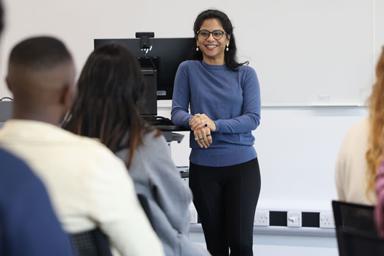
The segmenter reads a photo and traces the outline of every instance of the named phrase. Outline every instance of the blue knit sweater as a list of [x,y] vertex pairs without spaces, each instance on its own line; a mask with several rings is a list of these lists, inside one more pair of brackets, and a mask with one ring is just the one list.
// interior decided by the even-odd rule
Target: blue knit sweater
[[204,61],[186,61],[181,63],[176,74],[174,88],[172,104],[172,120],[174,124],[189,127],[188,123],[191,116],[197,113],[203,113],[210,117],[216,123],[216,131],[212,133],[213,143],[206,149],[200,148],[194,140],[193,133],[190,137],[190,145],[191,149],[190,161],[195,164],[216,167],[220,167],[234,165],[246,162],[256,157],[256,152],[253,146],[254,142],[254,138],[251,132],[259,125],[260,119],[260,92],[259,85],[256,73],[253,68],[246,66],[240,66],[236,72],[229,69],[224,65],[209,65],[203,62]]

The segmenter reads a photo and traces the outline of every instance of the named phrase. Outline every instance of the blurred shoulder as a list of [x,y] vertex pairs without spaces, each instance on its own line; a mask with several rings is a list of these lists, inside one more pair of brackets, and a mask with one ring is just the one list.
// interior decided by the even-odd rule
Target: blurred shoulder
[[369,129],[369,119],[367,118],[363,118],[365,119],[360,120],[351,126],[348,131],[346,136],[347,138],[352,137],[350,138],[362,137],[366,138],[368,137]]
[[201,61],[197,60],[186,60],[182,62],[181,62],[179,66],[179,69],[182,69],[195,68],[199,66],[201,66]]
[[366,150],[368,146],[369,126],[369,122],[368,118],[363,118],[365,119],[360,120],[352,125],[347,131],[343,138],[340,151],[340,155],[346,154],[347,155],[355,155],[357,151],[358,152],[360,153],[357,154],[363,154],[364,156]]
[[88,155],[90,157],[95,157],[94,161],[103,160],[108,159],[113,161],[113,160],[117,159],[113,152],[111,151],[103,144],[96,138],[90,138],[82,136],[77,135],[73,135],[73,140],[77,140],[76,147],[82,151],[84,155]]
[[247,64],[243,64],[245,65],[242,65],[238,68],[239,72],[246,73],[246,74],[250,73],[252,74],[256,74],[256,73],[255,69]]
[[164,136],[158,130],[154,130],[145,134],[143,138],[143,143],[144,147],[149,148],[153,150],[157,150],[161,149],[168,148],[168,145],[166,141]]

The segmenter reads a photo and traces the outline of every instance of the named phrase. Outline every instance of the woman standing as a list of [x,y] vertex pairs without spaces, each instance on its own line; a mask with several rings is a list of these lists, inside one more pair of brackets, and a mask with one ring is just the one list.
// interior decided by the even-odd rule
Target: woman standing
[[194,196],[194,203],[200,217],[208,249],[212,255],[236,255],[247,256],[252,254],[254,214],[260,191],[260,172],[252,132],[259,125],[260,117],[260,95],[258,79],[253,68],[236,61],[236,47],[232,24],[226,14],[217,10],[206,10],[199,14],[194,23],[194,30],[196,42],[195,60],[182,62],[176,74],[172,107],[172,121],[177,125],[188,127],[192,130],[190,138],[190,145],[192,149],[190,156],[190,186]]
[[137,106],[143,94],[144,82],[136,58],[123,46],[116,44],[110,44],[95,49],[91,54],[81,72],[78,83],[78,94],[70,113],[70,117],[65,126],[69,130],[80,135],[97,138],[125,162],[134,183],[136,193],[145,198],[147,203],[148,217],[163,246],[166,256],[205,256],[209,253],[188,238],[190,217],[188,208],[192,200],[191,192],[182,180],[172,160],[169,148],[163,136],[156,130],[144,122],[140,117]]

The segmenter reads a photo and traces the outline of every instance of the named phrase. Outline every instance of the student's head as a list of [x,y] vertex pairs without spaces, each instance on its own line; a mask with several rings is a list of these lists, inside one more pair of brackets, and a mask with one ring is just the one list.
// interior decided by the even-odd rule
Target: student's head
[[110,44],[98,48],[93,51],[88,58],[81,72],[78,83],[78,93],[67,122],[65,128],[77,134],[86,136],[99,138],[108,148],[115,152],[122,146],[123,139],[129,132],[129,139],[128,146],[133,153],[142,140],[141,134],[144,127],[137,108],[137,104],[141,98],[144,89],[143,78],[136,58],[123,46],[116,44]]
[[383,160],[384,148],[384,80],[384,48],[383,48],[376,67],[376,77],[369,100],[369,112],[370,128],[368,144],[368,150],[366,154],[367,166],[368,166],[367,181],[368,181],[367,192],[370,193],[374,188],[375,180],[377,171],[381,160]]
[[14,118],[25,119],[33,119],[58,124],[63,116],[71,106],[73,95],[75,91],[75,69],[71,55],[65,45],[59,40],[55,38],[46,36],[27,38],[19,43],[11,50],[8,63],[8,73],[6,77],[7,86],[13,94],[14,100]]
[[209,9],[200,13],[195,20],[193,29],[196,41],[196,46],[195,59],[204,60],[212,59],[213,58],[222,59],[227,66],[232,69],[236,69],[240,64],[236,60],[236,51],[237,51],[232,23],[226,14],[218,10]]

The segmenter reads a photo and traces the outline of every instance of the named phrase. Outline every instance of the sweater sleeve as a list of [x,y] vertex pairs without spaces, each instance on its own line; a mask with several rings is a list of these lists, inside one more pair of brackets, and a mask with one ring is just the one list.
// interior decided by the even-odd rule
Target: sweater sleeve
[[151,227],[137,199],[133,184],[123,163],[110,153],[110,157],[106,154],[100,154],[95,164],[93,175],[86,182],[88,189],[87,193],[91,215],[90,217],[99,223],[101,229],[109,238],[112,244],[119,252],[122,256],[131,255],[164,255],[163,249],[160,242]]
[[[188,232],[189,220],[190,222],[188,204],[192,202],[192,197],[189,188],[184,184],[176,167],[172,160],[169,147],[162,136],[157,138],[152,138],[153,141],[148,144],[146,154],[156,156],[150,161],[149,172],[151,177],[152,185],[156,187],[155,191],[157,193],[154,197],[165,215],[167,215],[168,220],[177,232],[182,233]],[[163,152],[160,154],[156,153],[158,152]]]
[[189,127],[189,120],[191,116],[188,110],[190,98],[190,92],[188,75],[187,71],[187,67],[183,61],[180,65],[176,73],[172,100],[172,104],[171,119],[173,123],[180,126]]
[[216,127],[216,131],[222,133],[244,133],[249,132],[257,128],[260,122],[260,105],[261,105],[259,84],[256,73],[253,68],[248,68],[243,79],[241,81],[241,86],[243,90],[243,100],[242,115],[236,117],[231,119],[219,119],[215,120]]
[[146,196],[149,206],[151,219],[155,230],[158,236],[162,241],[166,255],[173,255],[175,251],[183,251],[178,255],[189,256],[196,256],[209,255],[207,251],[199,248],[188,238],[190,218],[189,206],[192,201],[192,195],[186,183],[182,180],[178,171],[171,157],[170,150],[163,136],[159,136],[147,135],[142,146],[136,152],[130,173],[135,183],[136,187],[138,193],[142,192]]

